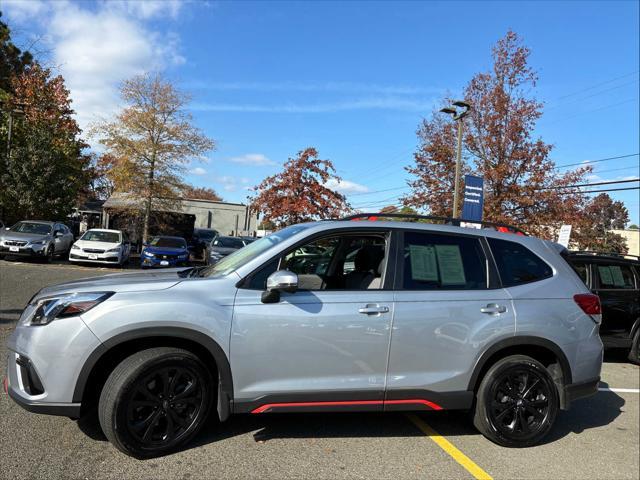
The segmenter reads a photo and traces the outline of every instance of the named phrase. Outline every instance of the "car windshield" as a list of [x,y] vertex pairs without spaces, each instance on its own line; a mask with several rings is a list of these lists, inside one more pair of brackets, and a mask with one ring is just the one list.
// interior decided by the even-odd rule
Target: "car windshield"
[[86,241],[91,241],[113,243],[120,243],[120,234],[117,232],[108,232],[104,231],[88,230],[81,238],[81,240]]
[[233,248],[238,249],[244,247],[244,244],[241,239],[229,237],[219,237],[213,241],[212,245],[215,247],[229,248]]
[[206,268],[199,272],[199,276],[210,277],[226,276],[261,255],[268,250],[308,228],[311,224],[304,225],[293,225],[271,234],[256,241],[251,243],[245,247],[240,249],[224,258],[215,264]]
[[169,237],[155,237],[151,240],[150,245],[155,247],[178,248],[186,248],[186,242],[183,238]]
[[34,234],[42,235],[46,235],[50,234],[52,229],[52,225],[48,224],[39,223],[31,222],[19,222],[13,226],[9,229],[14,232]]

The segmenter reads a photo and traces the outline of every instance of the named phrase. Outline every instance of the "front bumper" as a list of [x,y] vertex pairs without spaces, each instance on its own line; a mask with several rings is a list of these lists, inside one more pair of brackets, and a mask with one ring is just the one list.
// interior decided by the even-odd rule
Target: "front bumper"
[[564,386],[565,400],[567,405],[576,400],[594,395],[598,392],[598,388],[600,381],[600,377],[597,377],[584,381]]
[[119,252],[89,253],[81,251],[72,250],[69,255],[69,261],[74,262],[92,263],[109,264],[117,264],[121,262],[121,253]]
[[141,256],[141,260],[140,265],[143,267],[160,267],[165,268],[186,265],[190,262],[188,257],[181,259],[176,258],[172,259],[164,259],[156,257],[151,257]]
[[46,254],[46,249],[47,245],[46,244],[42,245],[33,245],[21,246],[17,247],[18,251],[12,250],[10,246],[0,245],[0,254],[3,255],[17,256],[28,257],[44,257]]
[[31,412],[74,417],[79,417],[81,404],[73,396],[82,367],[89,356],[101,343],[78,316],[56,320],[45,326],[23,326],[19,324],[8,340],[7,370],[5,389],[11,398],[22,407]]

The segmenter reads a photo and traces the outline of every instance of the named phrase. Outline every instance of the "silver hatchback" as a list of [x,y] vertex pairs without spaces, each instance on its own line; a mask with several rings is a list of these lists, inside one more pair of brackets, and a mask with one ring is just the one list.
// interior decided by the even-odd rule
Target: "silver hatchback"
[[601,317],[598,297],[591,294],[560,253],[557,245],[539,239],[487,229],[476,230],[447,225],[378,221],[327,221],[290,226],[244,247],[211,266],[146,273],[110,275],[44,288],[31,299],[10,339],[7,389],[12,398],[29,411],[78,417],[97,404],[100,423],[107,438],[123,452],[141,458],[169,453],[193,438],[211,413],[222,421],[236,413],[264,414],[272,412],[371,411],[473,409],[473,422],[481,433],[502,446],[536,445],[550,430],[560,409],[568,409],[572,401],[596,392],[602,363],[602,345],[598,332]]

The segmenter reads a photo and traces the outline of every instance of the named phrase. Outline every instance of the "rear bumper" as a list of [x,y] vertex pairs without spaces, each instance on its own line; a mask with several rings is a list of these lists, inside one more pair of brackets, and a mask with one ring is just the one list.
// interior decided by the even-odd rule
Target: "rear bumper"
[[591,396],[597,393],[600,380],[600,377],[596,377],[591,379],[584,381],[567,385],[564,388],[565,398],[567,405],[576,400]]

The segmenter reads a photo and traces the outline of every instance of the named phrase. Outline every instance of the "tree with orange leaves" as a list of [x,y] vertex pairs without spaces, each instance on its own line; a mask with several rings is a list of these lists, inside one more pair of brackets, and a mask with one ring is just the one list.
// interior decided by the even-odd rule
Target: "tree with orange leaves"
[[263,214],[263,221],[272,222],[279,227],[302,222],[337,217],[348,211],[349,207],[344,196],[337,192],[325,186],[330,179],[341,180],[335,174],[335,170],[331,161],[319,159],[317,150],[312,147],[299,152],[295,158],[290,158],[284,164],[282,172],[267,178],[254,189],[257,193],[251,200],[252,207]]
[[[570,222],[577,215],[584,198],[577,188],[565,188],[582,182],[591,167],[585,167],[560,174],[549,156],[553,146],[534,136],[536,123],[542,115],[542,104],[528,94],[538,79],[537,74],[528,64],[530,52],[515,32],[510,31],[493,47],[493,65],[491,70],[474,76],[464,90],[464,100],[472,105],[472,113],[465,119],[464,156],[468,169],[483,177],[485,186],[484,220],[515,224],[533,233],[550,235],[561,223]],[[415,165],[406,169],[417,178],[408,183],[414,190],[403,199],[404,204],[424,209],[436,215],[450,215],[452,210],[453,182],[455,159],[455,125],[441,118],[442,114],[434,112],[430,118],[424,121],[418,131],[420,144],[415,155]]]

